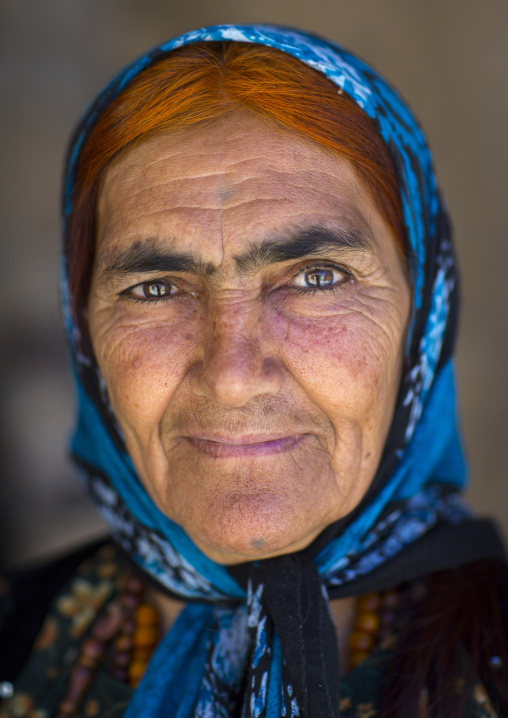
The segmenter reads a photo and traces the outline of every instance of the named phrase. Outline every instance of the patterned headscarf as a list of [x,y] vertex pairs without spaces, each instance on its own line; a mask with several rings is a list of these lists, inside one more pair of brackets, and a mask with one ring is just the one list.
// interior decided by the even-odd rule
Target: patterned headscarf
[[236,567],[223,567],[205,556],[178,525],[162,514],[144,489],[124,445],[96,362],[81,353],[65,275],[62,295],[78,393],[78,419],[71,449],[89,493],[110,527],[114,538],[160,586],[189,603],[167,636],[162,640],[126,713],[126,718],[217,717],[339,716],[338,653],[327,600],[381,588],[475,558],[465,543],[455,541],[452,552],[443,543],[439,557],[425,546],[471,522],[457,495],[465,481],[465,467],[457,431],[452,357],[457,315],[457,277],[448,221],[433,173],[430,153],[419,125],[398,95],[373,69],[335,44],[298,31],[278,27],[225,25],[196,30],[160,45],[121,72],[99,96],[83,120],[70,149],[65,185],[64,222],[68,229],[73,187],[82,145],[99,115],[135,76],[176,48],[199,41],[235,41],[259,43],[288,53],[323,74],[350,96],[374,121],[391,154],[399,180],[413,289],[413,312],[406,348],[405,367],[395,413],[380,465],[366,497],[352,514],[331,526],[305,551]]

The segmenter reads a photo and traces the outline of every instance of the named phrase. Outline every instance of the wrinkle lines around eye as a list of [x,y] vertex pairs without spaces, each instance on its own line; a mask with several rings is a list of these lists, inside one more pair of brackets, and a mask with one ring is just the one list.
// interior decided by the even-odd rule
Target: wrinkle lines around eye
[[408,317],[403,319],[400,308],[400,298],[398,299],[397,294],[393,291],[392,298],[386,297],[381,298],[370,295],[367,299],[361,296],[356,297],[358,305],[354,310],[366,320],[372,324],[385,335],[392,345],[397,341],[402,326],[403,332],[406,328],[408,323]]
[[355,308],[355,310],[350,312],[350,313],[360,317],[374,327],[374,332],[370,331],[363,327],[361,331],[369,336],[369,343],[373,344],[374,342],[379,343],[380,335],[386,339],[387,345],[389,347],[393,347],[398,340],[399,330],[398,322],[390,323],[394,331],[390,331],[385,322],[382,321],[373,316],[372,313],[365,309],[361,308]]
[[96,343],[102,346],[100,361],[106,363],[114,359],[122,361],[124,357],[133,356],[145,348],[148,353],[154,348],[154,332],[157,336],[157,344],[165,344],[170,346],[173,335],[172,327],[156,322],[141,326],[137,323],[133,322],[118,324],[113,320],[95,329]]

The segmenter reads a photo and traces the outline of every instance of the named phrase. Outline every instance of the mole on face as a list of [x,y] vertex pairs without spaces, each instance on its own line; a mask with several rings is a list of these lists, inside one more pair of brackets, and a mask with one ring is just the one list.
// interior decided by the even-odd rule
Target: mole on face
[[234,190],[230,187],[223,187],[218,190],[217,194],[219,199],[221,203],[225,203],[230,199],[234,192]]
[[251,547],[254,549],[259,549],[263,548],[266,542],[265,539],[261,538],[256,538],[251,540]]

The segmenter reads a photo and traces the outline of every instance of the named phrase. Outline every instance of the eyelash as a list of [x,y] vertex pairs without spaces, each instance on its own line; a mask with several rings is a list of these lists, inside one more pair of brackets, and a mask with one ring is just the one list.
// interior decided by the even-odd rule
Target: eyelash
[[[334,292],[343,289],[345,285],[353,283],[354,279],[351,273],[340,266],[330,263],[314,263],[302,268],[291,277],[291,281],[300,276],[314,269],[331,269],[339,272],[346,277],[344,281],[331,286],[315,287],[299,287],[286,285],[282,288],[287,288],[300,294],[313,294],[326,292]],[[166,296],[156,297],[137,297],[131,294],[133,290],[146,284],[167,284],[174,287],[176,285],[162,278],[155,278],[153,280],[139,283],[120,292],[120,296],[127,296],[131,301],[144,304],[157,304],[162,302],[166,302],[173,299],[175,295],[170,294]]]
[[171,299],[172,299],[172,295],[167,295],[169,296],[165,296],[157,298],[146,298],[136,297],[132,296],[131,298],[135,303],[147,305],[165,303]]

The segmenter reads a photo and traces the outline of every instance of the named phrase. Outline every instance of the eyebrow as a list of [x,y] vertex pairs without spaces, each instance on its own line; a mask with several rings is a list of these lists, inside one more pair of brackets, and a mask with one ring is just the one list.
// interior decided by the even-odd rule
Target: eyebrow
[[[257,244],[252,243],[245,253],[233,256],[239,272],[246,274],[270,265],[298,259],[311,255],[320,256],[333,251],[347,251],[362,252],[371,251],[373,247],[373,239],[367,226],[360,228],[329,228],[316,225],[292,231],[290,236],[285,239],[270,239]],[[195,257],[191,254],[159,249],[153,242],[138,242],[121,251],[104,270],[107,275],[126,276],[132,274],[148,272],[184,272],[201,276],[213,274],[218,268]]]
[[373,244],[373,239],[367,227],[361,229],[355,228],[346,228],[338,229],[319,226],[313,226],[298,230],[285,240],[267,240],[258,245],[252,244],[245,253],[234,257],[240,271],[247,273],[269,265],[302,258],[309,255],[322,255],[334,251],[347,251],[363,252],[372,250]]
[[206,275],[213,271],[213,266],[199,261],[189,253],[184,253],[168,250],[162,250],[156,247],[152,241],[144,242],[137,241],[130,247],[121,251],[103,271],[108,275],[126,276],[132,274],[148,272],[184,272],[201,275]]

